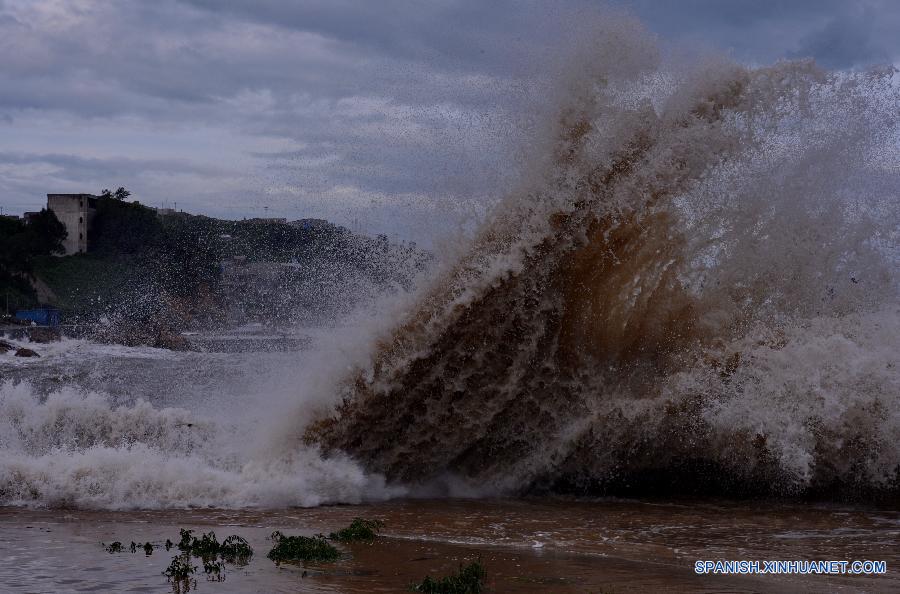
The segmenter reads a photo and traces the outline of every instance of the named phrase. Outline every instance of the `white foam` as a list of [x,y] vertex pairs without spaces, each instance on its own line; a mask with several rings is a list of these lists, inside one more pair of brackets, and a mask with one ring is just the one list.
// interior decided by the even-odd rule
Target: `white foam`
[[247,427],[217,425],[188,410],[173,408],[157,409],[142,400],[130,406],[112,406],[102,394],[81,392],[70,387],[41,398],[28,384],[6,382],[0,385],[0,505],[70,506],[111,509],[186,507],[312,506],[327,503],[355,503],[398,495],[402,490],[387,488],[381,478],[364,473],[360,467],[341,455],[323,458],[316,448],[295,444],[272,457],[259,456],[259,450],[248,447]]
[[675,382],[693,386],[688,392],[705,394],[704,418],[709,424],[718,458],[731,464],[752,463],[752,442],[757,436],[765,438],[766,447],[780,465],[801,487],[816,477],[819,481],[856,479],[874,485],[888,483],[900,467],[900,355],[900,312],[892,310],[842,317],[820,317],[774,331],[759,326],[721,352],[740,353],[741,361],[731,375],[723,376],[718,370],[699,368]]

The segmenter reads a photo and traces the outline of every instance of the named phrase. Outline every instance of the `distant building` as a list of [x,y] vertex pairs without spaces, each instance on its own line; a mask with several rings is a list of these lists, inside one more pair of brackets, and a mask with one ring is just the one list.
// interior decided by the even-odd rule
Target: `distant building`
[[175,214],[176,210],[173,208],[163,207],[158,208],[153,208],[159,216],[167,216]]
[[99,197],[91,194],[47,194],[48,200],[47,208],[55,213],[57,218],[66,228],[67,236],[63,243],[66,255],[87,252],[89,236],[96,211],[96,203]]

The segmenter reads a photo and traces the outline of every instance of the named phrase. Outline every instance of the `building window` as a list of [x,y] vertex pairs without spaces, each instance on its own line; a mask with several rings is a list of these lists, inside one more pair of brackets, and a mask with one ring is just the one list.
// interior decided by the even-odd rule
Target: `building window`
[[82,240],[83,238],[83,234],[81,233],[79,233],[79,240]]
[[83,223],[83,217],[79,217],[79,222],[80,224]]

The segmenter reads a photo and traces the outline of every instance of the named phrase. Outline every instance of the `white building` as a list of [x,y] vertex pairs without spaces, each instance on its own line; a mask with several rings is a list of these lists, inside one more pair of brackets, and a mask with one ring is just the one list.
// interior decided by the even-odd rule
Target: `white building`
[[67,236],[63,243],[66,255],[86,252],[88,248],[88,239],[93,219],[96,214],[96,203],[98,196],[87,194],[48,194],[47,208],[55,213],[57,218],[65,227],[67,231]]

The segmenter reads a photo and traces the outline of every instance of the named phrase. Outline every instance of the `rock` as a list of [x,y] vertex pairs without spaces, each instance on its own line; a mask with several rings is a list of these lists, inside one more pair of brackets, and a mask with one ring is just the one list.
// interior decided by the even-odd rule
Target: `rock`
[[17,357],[41,357],[38,353],[30,349],[26,348],[19,348],[14,355]]
[[15,350],[16,347],[9,343],[4,341],[0,340],[0,354],[3,354],[11,350]]
[[192,349],[189,341],[175,329],[173,325],[164,323],[157,319],[150,319],[141,321],[121,321],[108,325],[96,326],[88,335],[91,340],[109,344],[120,344],[126,346],[149,346],[177,351],[187,351]]
[[37,327],[29,329],[28,333],[29,338],[32,342],[39,343],[47,343],[61,340],[61,333],[59,329],[46,327]]

